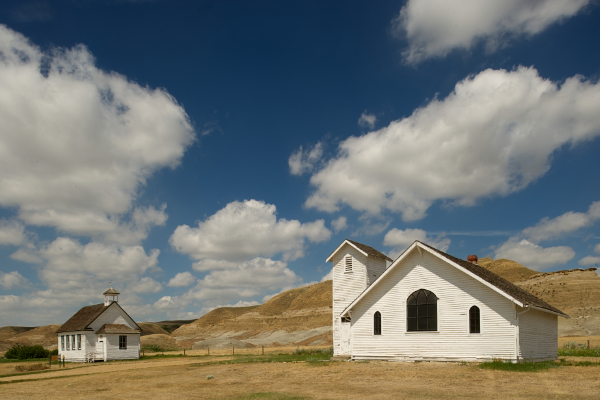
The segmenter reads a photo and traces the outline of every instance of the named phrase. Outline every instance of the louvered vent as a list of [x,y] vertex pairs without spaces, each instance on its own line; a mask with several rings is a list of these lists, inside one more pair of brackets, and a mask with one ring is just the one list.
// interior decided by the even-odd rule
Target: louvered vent
[[351,256],[347,256],[345,259],[345,273],[353,272],[352,271],[352,258]]

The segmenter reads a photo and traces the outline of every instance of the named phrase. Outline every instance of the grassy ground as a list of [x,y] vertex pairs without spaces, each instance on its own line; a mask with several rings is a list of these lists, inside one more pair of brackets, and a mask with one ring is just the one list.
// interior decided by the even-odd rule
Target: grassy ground
[[291,400],[302,399],[436,399],[505,399],[548,399],[597,399],[599,389],[600,358],[587,358],[582,366],[580,359],[567,358],[556,367],[529,371],[502,370],[483,368],[475,364],[440,363],[430,362],[415,363],[371,361],[357,362],[302,361],[303,356],[283,355],[255,355],[158,358],[133,362],[113,362],[81,365],[77,368],[53,371],[49,373],[0,378],[0,390],[3,398],[22,399],[39,397],[80,398],[90,399],[116,397],[122,399],[148,397],[155,399],[189,398],[222,400],[277,399]]

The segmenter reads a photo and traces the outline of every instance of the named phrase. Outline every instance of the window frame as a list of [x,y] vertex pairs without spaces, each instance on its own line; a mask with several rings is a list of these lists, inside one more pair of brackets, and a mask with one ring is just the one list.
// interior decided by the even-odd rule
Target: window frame
[[81,334],[77,334],[77,350],[81,350],[82,349],[81,342]]
[[119,335],[119,349],[122,350],[127,350],[127,335]]
[[[481,307],[477,305],[472,305],[468,310],[467,315],[467,319],[468,333],[471,334],[478,335],[482,333],[481,324]],[[479,331],[477,332],[473,332],[471,322],[472,318],[471,317],[471,311],[475,308],[476,308],[478,313],[478,325]]]
[[65,351],[65,335],[61,335],[61,351]]
[[76,346],[75,339],[75,335],[73,335],[75,334],[71,335],[71,350],[74,351],[76,350],[75,344]]
[[[409,334],[438,333],[440,332],[439,303],[439,297],[433,292],[427,289],[421,288],[410,292],[406,298],[405,305],[406,318],[405,319],[405,333]],[[417,317],[409,317],[409,300],[414,294],[415,300],[421,290],[422,291],[426,292],[427,298],[429,301],[429,294],[433,295],[435,299],[435,329],[429,330],[419,330],[418,327],[419,326],[418,322],[418,307],[417,310]],[[409,329],[409,318],[413,318],[417,320],[417,329],[413,330]],[[414,306],[419,306],[419,304],[415,304]],[[425,303],[425,305],[429,305],[429,303]],[[432,318],[430,317],[424,317],[427,318]]]
[[376,311],[373,315],[373,335],[376,336],[381,336],[382,334],[382,316],[380,312]]

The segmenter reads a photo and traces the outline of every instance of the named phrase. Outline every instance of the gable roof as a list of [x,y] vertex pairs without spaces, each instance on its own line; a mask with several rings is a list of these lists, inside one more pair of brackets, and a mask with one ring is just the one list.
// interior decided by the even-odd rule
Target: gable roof
[[76,313],[55,332],[57,333],[64,332],[81,331],[85,330],[90,331],[93,329],[88,326],[107,310],[111,305],[116,305],[135,325],[138,329],[142,330],[137,324],[117,302],[113,302],[106,307],[103,303],[84,307],[82,308]]
[[95,320],[99,315],[101,315],[108,306],[106,306],[102,303],[94,305],[87,306],[82,308],[76,313],[56,331],[57,333],[71,331],[91,330],[91,328],[87,328],[89,324]]
[[100,333],[109,334],[139,334],[140,332],[129,327],[123,324],[105,324],[96,331],[96,334],[102,334]]
[[326,259],[326,263],[327,262],[331,261],[332,257],[342,248],[344,244],[348,244],[355,248],[366,256],[371,256],[371,257],[383,259],[388,261],[393,262],[393,260],[384,254],[375,249],[371,247],[349,239],[345,239],[340,246],[338,246],[334,252]]
[[519,305],[523,307],[533,307],[540,310],[560,315],[568,318],[568,315],[528,292],[503,278],[480,266],[450,255],[432,247],[419,241],[415,241],[412,245],[401,254],[386,271],[382,274],[368,287],[340,314],[343,315],[357,303],[393,269],[413,250],[417,248],[419,252],[423,249],[436,256],[445,260],[456,267],[473,276],[480,281]]

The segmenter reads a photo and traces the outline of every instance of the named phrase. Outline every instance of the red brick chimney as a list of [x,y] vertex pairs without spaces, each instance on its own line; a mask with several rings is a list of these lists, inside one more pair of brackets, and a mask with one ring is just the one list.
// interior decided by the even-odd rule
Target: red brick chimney
[[477,265],[478,259],[477,255],[470,255],[467,257],[467,261]]

